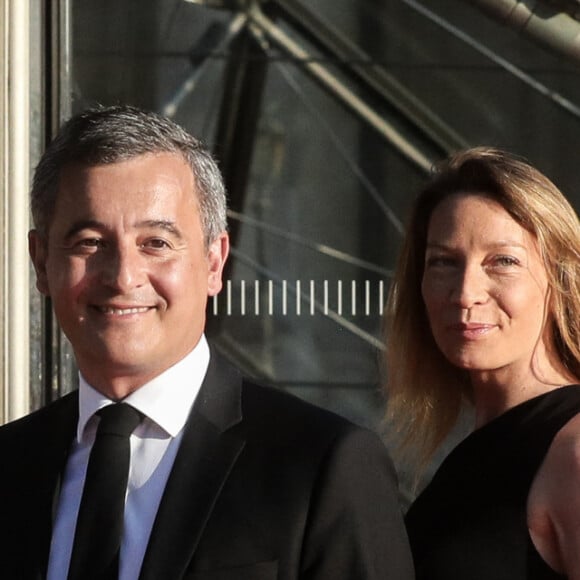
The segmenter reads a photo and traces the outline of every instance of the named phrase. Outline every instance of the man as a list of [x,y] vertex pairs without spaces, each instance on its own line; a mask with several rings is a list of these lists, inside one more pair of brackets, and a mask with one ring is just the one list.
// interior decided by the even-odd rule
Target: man
[[[228,253],[223,182],[214,161],[195,139],[167,119],[129,107],[93,109],[71,119],[49,147],[36,169],[32,192],[32,210],[35,227],[28,236],[39,291],[50,297],[59,323],[72,344],[80,373],[80,390],[0,430],[0,455],[2,463],[0,520],[4,533],[0,543],[0,577],[8,579],[94,577],[94,569],[68,573],[77,548],[85,479],[104,408],[130,405],[143,418],[130,436],[130,463],[120,542],[113,576],[125,580],[221,579],[404,580],[412,578],[412,567],[398,505],[395,474],[379,438],[336,416],[280,392],[246,382],[208,344],[203,334],[207,298],[220,292],[222,270]],[[100,542],[108,532],[93,535],[79,550]]]

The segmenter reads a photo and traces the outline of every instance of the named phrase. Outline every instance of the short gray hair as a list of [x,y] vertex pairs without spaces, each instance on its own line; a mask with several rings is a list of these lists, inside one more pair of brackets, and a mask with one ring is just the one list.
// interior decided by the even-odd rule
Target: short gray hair
[[206,247],[215,240],[220,233],[226,230],[226,196],[224,182],[217,164],[210,153],[201,143],[173,121],[155,113],[124,105],[89,109],[69,119],[49,145],[35,169],[31,193],[31,209],[34,225],[41,236],[47,236],[56,206],[60,174],[65,166],[75,163],[91,166],[116,163],[149,153],[175,153],[181,155],[191,168],[196,184],[202,225]]

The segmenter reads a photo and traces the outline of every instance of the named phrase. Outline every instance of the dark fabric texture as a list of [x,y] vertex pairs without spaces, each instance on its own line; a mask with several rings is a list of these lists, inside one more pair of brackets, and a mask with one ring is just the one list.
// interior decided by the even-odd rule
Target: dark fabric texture
[[555,435],[580,409],[580,385],[570,385],[533,398],[511,409],[474,432],[456,447],[443,463],[428,486],[413,504],[405,518],[415,563],[417,580],[555,580],[563,578],[545,563],[535,549],[528,532],[526,506],[530,487]]
[[[279,580],[413,580],[413,568],[398,499],[396,475],[384,446],[376,434],[282,392],[248,382],[212,349],[210,366],[190,416],[153,527],[139,580],[185,580],[189,578],[275,578]],[[0,530],[0,578],[36,579],[45,578],[51,532],[60,479],[77,421],[78,394],[72,394],[25,418],[0,428],[0,459],[4,474],[0,479]]]
[[118,580],[119,554],[123,529],[124,509],[130,461],[130,436],[141,420],[141,414],[129,405],[121,403],[107,406],[98,412],[100,418],[94,443],[90,454],[80,507],[75,530],[75,535],[68,576],[68,580]]

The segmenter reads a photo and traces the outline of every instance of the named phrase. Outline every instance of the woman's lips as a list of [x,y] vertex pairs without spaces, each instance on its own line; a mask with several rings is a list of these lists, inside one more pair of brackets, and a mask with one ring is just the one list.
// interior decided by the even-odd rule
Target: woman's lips
[[485,336],[495,328],[496,328],[496,324],[482,323],[474,322],[476,323],[461,323],[453,324],[448,326],[449,330],[458,334],[465,338],[465,339],[474,340]]

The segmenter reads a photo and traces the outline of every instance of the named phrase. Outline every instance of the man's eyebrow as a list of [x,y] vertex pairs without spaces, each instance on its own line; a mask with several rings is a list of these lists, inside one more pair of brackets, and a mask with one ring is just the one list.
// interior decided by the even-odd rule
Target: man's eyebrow
[[173,221],[160,219],[158,220],[146,220],[138,223],[137,226],[139,228],[156,228],[161,229],[173,235],[177,238],[182,238],[183,236],[179,229]]
[[104,224],[96,220],[88,219],[84,220],[75,221],[67,231],[64,237],[65,240],[68,240],[73,237],[81,231],[85,229],[95,229],[100,230],[104,228]]
[[[163,230],[180,239],[184,236],[173,221],[160,219],[154,219],[152,220],[145,220],[136,224],[137,229],[150,228],[155,228]],[[108,229],[105,224],[96,220],[87,219],[74,222],[64,236],[65,240],[71,239],[81,231],[85,229],[106,230]]]

